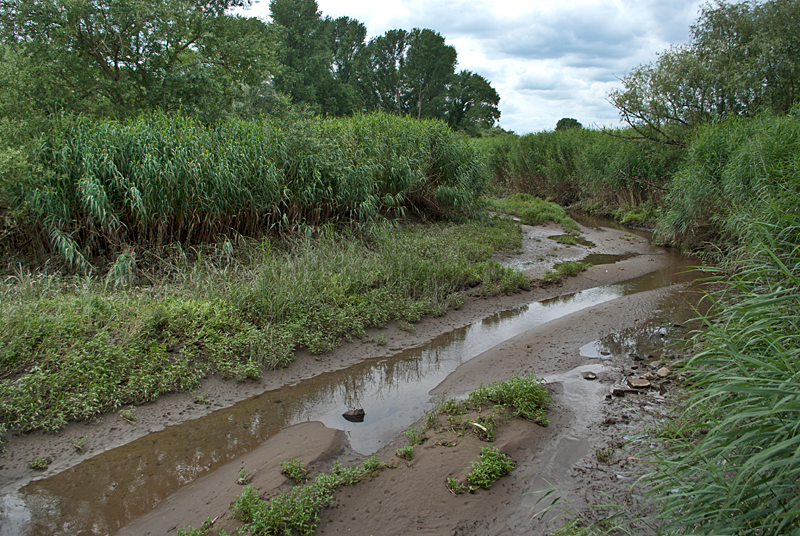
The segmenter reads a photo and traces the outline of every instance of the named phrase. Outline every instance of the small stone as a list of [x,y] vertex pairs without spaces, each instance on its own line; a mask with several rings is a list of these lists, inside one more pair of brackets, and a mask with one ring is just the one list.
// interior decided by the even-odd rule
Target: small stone
[[587,380],[594,380],[597,378],[596,374],[590,371],[584,371],[586,372],[582,372],[582,377]]
[[606,356],[610,355],[610,352],[605,350],[600,351],[600,353],[601,355]]
[[624,397],[626,393],[626,390],[622,388],[617,387],[613,387],[611,391],[611,395],[618,397]]
[[659,389],[659,393],[662,397],[663,396],[667,393],[667,389],[665,385],[664,384],[660,384]]
[[655,370],[659,369],[662,365],[662,362],[658,361],[654,361],[650,363],[649,363],[648,367],[654,370]]
[[655,379],[656,376],[651,372],[647,372],[641,376],[642,379],[651,380]]
[[345,419],[351,422],[364,422],[365,412],[363,409],[359,408],[360,409],[354,409],[346,411],[342,415]]
[[628,384],[631,388],[638,389],[644,389],[650,387],[651,384],[650,381],[642,378],[636,378],[630,377],[626,379]]
[[662,367],[655,373],[661,378],[665,378],[669,375],[671,371],[666,367]]

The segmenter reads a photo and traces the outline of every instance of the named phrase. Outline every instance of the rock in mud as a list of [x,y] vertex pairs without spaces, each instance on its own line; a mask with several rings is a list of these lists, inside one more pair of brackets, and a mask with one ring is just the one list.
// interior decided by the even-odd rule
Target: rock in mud
[[360,409],[354,409],[346,411],[342,415],[345,419],[351,422],[364,422],[365,413],[364,409],[358,408]]
[[638,378],[628,377],[627,382],[630,387],[634,389],[645,389],[650,387],[651,383],[649,380],[642,378]]
[[611,395],[618,397],[623,397],[627,394],[632,393],[639,393],[638,390],[623,386],[614,386],[611,390]]
[[658,377],[662,378],[666,378],[670,373],[672,371],[666,367],[661,367],[656,373]]
[[587,380],[594,380],[598,377],[597,376],[594,372],[588,371],[584,371],[586,372],[582,372],[582,377]]

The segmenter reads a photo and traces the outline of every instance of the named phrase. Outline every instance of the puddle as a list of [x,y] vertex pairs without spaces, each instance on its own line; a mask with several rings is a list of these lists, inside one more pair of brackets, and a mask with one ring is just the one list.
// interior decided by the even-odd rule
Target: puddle
[[[146,513],[182,486],[258,446],[287,426],[309,420],[322,421],[326,426],[346,430],[354,450],[364,454],[375,452],[418,419],[430,405],[429,392],[462,363],[507,339],[556,318],[626,295],[661,287],[694,278],[682,269],[692,262],[674,255],[672,266],[622,283],[595,288],[495,314],[469,326],[441,335],[428,344],[387,357],[373,358],[343,370],[328,373],[248,399],[195,420],[170,427],[91,458],[64,472],[29,484],[16,492],[6,495],[0,503],[0,535],[101,534],[114,533],[132,520]],[[343,411],[362,406],[367,413],[363,422],[351,422],[342,417]],[[593,383],[580,379],[575,385],[582,389],[596,389]]]
[[546,237],[557,242],[562,243],[571,244],[570,240],[574,241],[576,244],[590,248],[596,247],[596,244],[580,236],[576,237],[568,234],[563,234],[559,235],[555,235]]

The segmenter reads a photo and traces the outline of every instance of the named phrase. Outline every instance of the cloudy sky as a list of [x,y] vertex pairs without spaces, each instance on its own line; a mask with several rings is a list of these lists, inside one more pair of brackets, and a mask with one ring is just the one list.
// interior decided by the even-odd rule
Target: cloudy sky
[[[615,126],[619,124],[617,112],[606,100],[608,92],[619,85],[619,80],[634,66],[652,61],[671,44],[686,43],[689,37],[689,26],[696,20],[702,2],[695,0],[383,0],[317,0],[323,16],[349,16],[367,25],[368,37],[379,35],[391,29],[430,28],[440,33],[458,51],[459,69],[467,69],[486,77],[500,94],[501,126],[521,134],[554,128],[559,118],[572,116],[586,126]],[[262,0],[247,11],[247,15],[269,18],[269,0]]]

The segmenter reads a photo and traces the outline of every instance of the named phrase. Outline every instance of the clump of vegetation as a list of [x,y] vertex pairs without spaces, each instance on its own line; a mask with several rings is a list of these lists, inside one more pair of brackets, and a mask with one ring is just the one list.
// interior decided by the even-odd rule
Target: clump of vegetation
[[52,456],[47,456],[45,457],[37,457],[28,463],[30,468],[36,470],[44,470],[51,464],[53,460]]
[[565,261],[559,265],[555,270],[547,270],[540,281],[544,283],[553,283],[559,281],[565,277],[573,277],[592,266],[592,263],[585,263],[578,261]]
[[549,422],[545,417],[545,413],[551,401],[549,395],[543,386],[543,380],[530,373],[522,376],[516,375],[504,381],[495,382],[486,387],[482,385],[476,390],[470,393],[468,401],[474,407],[484,406],[488,404],[500,405],[509,408],[516,417],[531,420],[543,426],[547,426]]
[[135,424],[138,420],[138,418],[135,414],[136,409],[135,406],[130,406],[130,407],[119,410],[119,414],[122,419],[131,424]]
[[291,459],[280,464],[281,470],[281,474],[294,481],[297,483],[305,483],[308,478],[308,470],[304,467],[305,463],[301,460],[298,460],[293,457]]
[[577,242],[574,236],[570,235],[559,235],[550,237],[553,240],[558,243],[568,245],[577,245]]
[[473,491],[472,487],[460,482],[454,478],[450,477],[446,479],[446,486],[449,491],[455,495],[459,495],[464,493]]
[[572,234],[579,234],[580,229],[577,223],[567,215],[564,209],[559,205],[525,193],[519,193],[502,199],[490,198],[488,202],[489,208],[503,213],[519,216],[522,223],[533,226],[551,222],[561,224],[565,232]]
[[471,471],[468,476],[469,482],[481,488],[488,489],[491,484],[514,469],[515,465],[508,456],[502,453],[495,447],[488,446],[482,447],[479,457],[481,461],[473,462]]
[[595,452],[595,457],[600,461],[607,464],[611,464],[614,459],[614,450],[615,450],[613,446],[610,446],[604,449],[597,449]]
[[424,429],[418,429],[412,426],[401,434],[413,445],[419,445],[424,443],[428,439]]
[[290,490],[284,491],[268,501],[261,499],[255,489],[249,486],[244,491],[236,500],[233,507],[239,517],[245,524],[244,529],[253,534],[290,534],[294,529],[302,534],[313,534],[320,520],[319,515],[320,509],[333,503],[333,493],[341,487],[354,484],[381,471],[385,466],[375,457],[368,459],[362,464],[348,468],[342,467],[338,462],[334,462],[334,466],[330,474],[321,473],[312,482],[295,486]]
[[402,447],[396,450],[395,455],[402,459],[407,460],[411,460],[413,456],[413,445]]
[[84,452],[85,445],[88,439],[88,436],[83,436],[79,438],[73,438],[72,443],[77,452],[82,453]]
[[[797,246],[800,230],[800,217],[782,208],[795,205],[800,198],[796,192],[785,192],[785,205],[776,202],[774,218],[783,220],[783,225],[776,226],[754,219],[751,224],[763,230],[765,240],[752,243],[735,252],[734,275],[718,279],[723,289],[710,296],[720,316],[706,319],[706,329],[695,337],[697,352],[685,361],[690,393],[679,425],[662,429],[664,449],[654,467],[653,481],[655,498],[662,508],[667,530],[692,532],[698,534],[718,534],[732,529],[763,534],[785,534],[793,532],[800,521],[800,507],[796,493],[800,470],[797,448],[800,432],[796,417],[800,411],[800,310]],[[754,212],[762,211],[763,207],[753,207]]]

